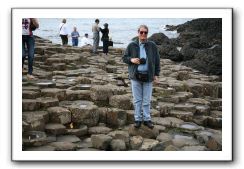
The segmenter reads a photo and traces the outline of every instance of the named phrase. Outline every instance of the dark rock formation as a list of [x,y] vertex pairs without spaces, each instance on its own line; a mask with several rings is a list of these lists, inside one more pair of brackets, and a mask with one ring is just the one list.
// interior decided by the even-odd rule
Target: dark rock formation
[[175,39],[168,39],[161,33],[157,33],[152,35],[149,39],[153,41],[158,45],[161,58],[165,58],[170,59],[174,61],[182,61],[182,64],[191,67],[204,73],[210,75],[222,75],[222,22],[221,18],[201,18],[199,19],[195,19],[193,20],[177,26],[167,25],[166,27],[168,31],[175,31],[175,30],[179,33],[179,37]]

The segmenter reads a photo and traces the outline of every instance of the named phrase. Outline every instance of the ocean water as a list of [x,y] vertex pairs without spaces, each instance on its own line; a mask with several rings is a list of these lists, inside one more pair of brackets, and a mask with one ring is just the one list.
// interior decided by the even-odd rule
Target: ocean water
[[[170,38],[174,38],[178,36],[177,31],[165,31],[165,25],[175,25],[182,24],[193,19],[194,18],[145,18],[147,19],[139,18],[99,18],[100,22],[99,26],[103,28],[103,23],[108,23],[110,32],[109,34],[110,38],[114,41],[114,47],[126,47],[133,37],[137,36],[137,32],[138,26],[144,24],[149,27],[149,32],[148,36],[149,38],[152,34],[161,32]],[[34,34],[43,38],[50,40],[54,43],[61,44],[61,39],[59,36],[59,25],[63,18],[39,18],[40,27],[34,32]],[[74,26],[76,26],[79,33],[82,38],[86,32],[89,34],[89,38],[92,38],[92,33],[91,28],[93,23],[95,19],[89,18],[79,18],[81,19],[73,18],[67,18],[67,23],[70,34],[72,31]],[[69,44],[72,44],[70,36],[69,38]],[[99,45],[103,45],[101,41]]]

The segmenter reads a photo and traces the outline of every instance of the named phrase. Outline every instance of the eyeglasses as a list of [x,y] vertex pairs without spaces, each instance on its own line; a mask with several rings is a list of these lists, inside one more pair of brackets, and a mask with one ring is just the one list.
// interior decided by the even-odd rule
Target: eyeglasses
[[149,33],[146,31],[140,31],[139,33],[142,35],[143,34],[147,35]]

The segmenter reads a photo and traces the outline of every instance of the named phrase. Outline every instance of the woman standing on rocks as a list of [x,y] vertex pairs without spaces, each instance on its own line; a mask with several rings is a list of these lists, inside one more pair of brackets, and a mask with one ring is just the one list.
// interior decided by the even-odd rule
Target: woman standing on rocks
[[[23,18],[22,21],[22,69],[23,69],[25,58],[28,53],[28,70],[27,79],[32,79],[36,78],[32,75],[33,69],[33,64],[34,56],[35,42],[34,38],[33,33],[32,31],[39,27],[39,23],[38,23],[37,19],[33,18]],[[25,53],[28,52],[27,54]]]
[[[130,43],[127,47],[123,57],[123,62],[127,63],[128,65],[129,78],[131,81],[132,90],[134,106],[135,110],[134,115],[135,121],[134,128],[140,128],[143,119],[145,125],[150,128],[154,127],[151,121],[150,110],[150,105],[152,93],[152,82],[159,83],[158,77],[160,72],[160,59],[158,49],[155,43],[147,40],[148,31],[148,27],[145,25],[141,25],[138,29],[138,39]],[[141,113],[143,109],[143,116]]]
[[103,53],[107,55],[108,51],[108,46],[109,38],[108,34],[109,34],[108,24],[106,22],[104,25],[104,29],[100,28],[101,33],[102,31],[102,36],[101,40],[103,41]]

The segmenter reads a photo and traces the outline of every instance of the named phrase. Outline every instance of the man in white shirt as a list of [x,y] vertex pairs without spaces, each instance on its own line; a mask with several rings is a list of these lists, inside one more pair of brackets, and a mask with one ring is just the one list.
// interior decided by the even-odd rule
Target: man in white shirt
[[63,19],[61,24],[59,26],[59,32],[62,42],[63,45],[67,45],[68,43],[68,36],[69,32],[68,31],[68,27],[66,23],[66,19]]

